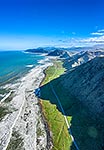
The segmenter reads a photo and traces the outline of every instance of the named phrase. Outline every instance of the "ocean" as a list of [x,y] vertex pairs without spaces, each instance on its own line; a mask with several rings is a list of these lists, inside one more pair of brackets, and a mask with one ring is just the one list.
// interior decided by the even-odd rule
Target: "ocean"
[[0,97],[4,94],[5,90],[3,90],[3,86],[5,86],[7,84],[15,82],[15,81],[27,73],[34,67],[39,64],[38,62],[43,59],[44,59],[44,56],[28,53],[24,53],[23,51],[0,51]]

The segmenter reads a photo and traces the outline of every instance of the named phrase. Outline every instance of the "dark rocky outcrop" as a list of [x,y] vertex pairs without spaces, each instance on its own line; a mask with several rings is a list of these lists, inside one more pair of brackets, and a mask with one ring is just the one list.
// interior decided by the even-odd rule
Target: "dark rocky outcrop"
[[35,53],[48,53],[48,51],[43,48],[39,48],[35,49],[29,49],[24,52]]
[[59,56],[61,58],[69,58],[70,57],[67,51],[58,49],[57,49],[53,51],[48,54],[48,56]]

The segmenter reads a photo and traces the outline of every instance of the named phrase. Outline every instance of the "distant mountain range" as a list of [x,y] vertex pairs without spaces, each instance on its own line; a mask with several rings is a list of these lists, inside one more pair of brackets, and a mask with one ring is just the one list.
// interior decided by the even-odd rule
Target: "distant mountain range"
[[38,48],[36,49],[29,49],[25,50],[25,52],[34,53],[48,53],[48,50],[46,50],[43,48]]
[[98,50],[94,51],[84,51],[78,52],[71,56],[70,58],[66,59],[65,58],[64,65],[67,69],[72,69],[70,68],[76,67],[91,60],[92,59],[94,59],[96,57],[104,57],[104,51],[102,50]]
[[59,56],[61,58],[69,58],[70,57],[68,51],[57,49],[56,50],[49,52],[47,56]]
[[47,47],[43,48],[31,49],[26,50],[25,52],[42,54],[45,53],[43,54],[47,54],[47,56],[59,56],[61,58],[69,58],[69,54],[70,55],[68,51],[67,51],[63,48]]
[[38,53],[49,53],[49,52],[57,50],[57,51],[61,50],[59,51],[67,51],[71,53],[75,52],[88,51],[102,50],[104,50],[104,45],[103,44],[101,45],[96,45],[92,47],[73,47],[67,48],[53,47],[41,47],[30,49],[25,50],[25,52]]

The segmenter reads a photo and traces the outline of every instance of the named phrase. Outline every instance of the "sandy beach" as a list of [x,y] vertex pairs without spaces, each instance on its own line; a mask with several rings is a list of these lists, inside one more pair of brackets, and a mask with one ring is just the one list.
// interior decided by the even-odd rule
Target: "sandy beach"
[[[44,62],[44,64],[42,65],[40,65],[32,69],[27,75],[22,78],[18,84],[14,85],[11,86],[12,90],[14,91],[13,96],[11,101],[7,102],[5,102],[8,97],[3,99],[3,100],[0,104],[3,107],[9,107],[7,108],[11,111],[0,121],[0,150],[9,150],[13,146],[13,142],[16,141],[18,142],[20,139],[21,143],[20,141],[17,148],[14,149],[20,150],[24,149],[29,150],[38,150],[43,149],[47,150],[47,137],[44,124],[42,117],[38,99],[35,95],[34,92],[34,90],[38,88],[45,75],[44,75],[43,71],[49,66],[53,64],[49,62]],[[20,138],[18,141],[18,136]]]

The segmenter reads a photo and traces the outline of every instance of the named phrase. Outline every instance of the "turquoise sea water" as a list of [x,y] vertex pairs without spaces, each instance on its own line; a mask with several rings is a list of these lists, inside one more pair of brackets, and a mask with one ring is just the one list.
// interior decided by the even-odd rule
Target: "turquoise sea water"
[[0,87],[8,83],[10,83],[17,79],[29,71],[30,69],[38,64],[38,60],[39,61],[45,57],[43,56],[27,53],[25,53],[21,51],[0,51]]

